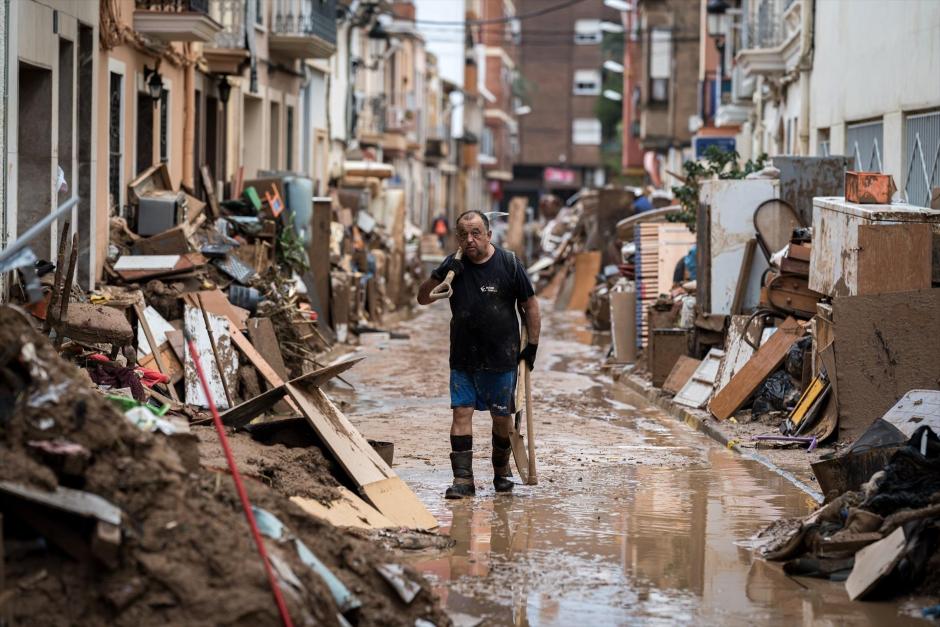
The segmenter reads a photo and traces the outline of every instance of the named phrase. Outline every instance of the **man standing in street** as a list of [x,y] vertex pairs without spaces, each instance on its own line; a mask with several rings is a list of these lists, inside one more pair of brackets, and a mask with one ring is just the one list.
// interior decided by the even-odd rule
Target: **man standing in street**
[[[450,329],[450,391],[453,420],[451,427],[451,462],[454,475],[453,485],[446,490],[445,497],[451,499],[473,496],[475,492],[472,467],[472,417],[475,410],[489,410],[492,417],[492,459],[494,470],[494,486],[497,492],[510,492],[512,487],[510,464],[513,403],[518,361],[524,360],[530,371],[534,365],[540,330],[540,312],[533,288],[521,263],[512,252],[494,246],[488,218],[480,211],[467,211],[458,217],[455,228],[457,241],[464,254],[460,261],[449,255],[420,287],[417,299],[420,305],[431,304],[430,292],[442,282],[449,271],[455,271],[450,302],[452,314]],[[521,352],[518,310],[526,327],[529,339]]]

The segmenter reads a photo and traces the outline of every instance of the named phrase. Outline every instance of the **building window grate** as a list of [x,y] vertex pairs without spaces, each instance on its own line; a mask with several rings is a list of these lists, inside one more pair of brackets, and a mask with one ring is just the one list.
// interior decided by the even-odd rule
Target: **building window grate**
[[109,97],[109,162],[108,166],[110,203],[111,208],[120,210],[120,204],[121,198],[120,193],[122,185],[121,179],[122,143],[121,122],[122,108],[123,76],[115,72],[110,72]]
[[906,116],[906,138],[907,162],[905,191],[910,204],[927,207],[930,203],[932,188],[940,186],[940,110],[930,113]]
[[168,149],[168,130],[169,116],[168,112],[169,106],[169,92],[165,87],[161,94],[160,105],[160,161],[167,164],[169,160]]
[[883,172],[882,154],[883,138],[883,121],[853,124],[846,127],[846,146],[847,150],[854,160],[854,168],[859,171]]

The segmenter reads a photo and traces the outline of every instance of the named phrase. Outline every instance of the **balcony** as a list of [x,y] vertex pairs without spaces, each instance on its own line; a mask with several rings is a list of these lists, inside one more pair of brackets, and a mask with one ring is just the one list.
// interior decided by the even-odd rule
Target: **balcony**
[[203,54],[208,64],[210,72],[224,74],[238,74],[242,63],[248,58],[249,52],[246,46],[246,5],[245,0],[209,0],[209,15],[221,26],[221,30],[216,34],[211,44],[205,47]]
[[413,108],[399,105],[392,105],[385,108],[385,120],[384,131],[392,133],[398,133],[405,134],[413,131],[415,127],[415,120],[414,122],[415,111]]
[[428,138],[425,143],[425,158],[432,160],[438,160],[447,158],[449,155],[449,144],[447,140],[439,138]]
[[136,0],[133,21],[134,30],[153,39],[168,42],[179,41],[212,42],[217,34],[222,30],[222,26],[209,16],[209,0]]
[[275,0],[272,10],[269,38],[269,47],[272,53],[294,59],[323,59],[331,57],[336,48],[336,0]]
[[736,57],[737,62],[746,75],[763,75],[768,76],[781,75],[796,67],[800,54],[800,36],[802,23],[802,1],[788,0],[759,0],[751,4],[751,12],[745,16],[742,46]]

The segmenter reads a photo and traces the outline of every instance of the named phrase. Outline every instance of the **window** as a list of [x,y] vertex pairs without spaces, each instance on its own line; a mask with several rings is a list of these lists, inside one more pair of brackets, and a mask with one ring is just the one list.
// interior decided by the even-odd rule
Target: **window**
[[940,185],[940,109],[932,112],[908,115],[905,122],[906,178],[905,190],[910,204],[928,207],[931,201],[932,189]]
[[830,128],[821,128],[817,130],[817,145],[816,156],[826,157],[830,156]]
[[599,19],[580,19],[575,21],[574,38],[574,43],[583,45],[592,44],[600,44],[602,39],[601,22]]
[[671,31],[661,28],[654,28],[650,31],[649,76],[649,99],[653,102],[669,102],[669,86],[672,62],[672,50]]
[[480,154],[488,156],[495,156],[494,135],[492,129],[486,126],[482,131],[480,146]]
[[573,119],[572,134],[572,142],[576,145],[601,145],[602,127],[600,120],[587,118]]
[[847,156],[854,157],[854,166],[856,170],[863,171],[882,172],[883,121],[874,121],[847,125],[845,139],[845,152]]
[[601,92],[601,75],[599,70],[586,69],[588,70],[575,70],[573,90],[574,95],[599,95]]
[[294,106],[286,106],[286,170],[291,171],[293,170],[294,135]]
[[280,162],[280,138],[281,134],[280,119],[280,103],[273,101],[270,104],[270,127],[269,146],[270,150],[269,157],[269,166],[271,170],[278,170]]
[[120,210],[121,205],[123,147],[123,84],[124,76],[111,70],[109,86],[109,136],[108,140],[109,154],[108,172],[109,180],[110,208]]

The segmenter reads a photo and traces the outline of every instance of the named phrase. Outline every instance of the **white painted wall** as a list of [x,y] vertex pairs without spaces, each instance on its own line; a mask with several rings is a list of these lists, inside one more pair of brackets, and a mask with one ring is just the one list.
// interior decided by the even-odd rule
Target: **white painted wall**
[[336,49],[330,61],[329,110],[329,127],[330,139],[345,143],[348,139],[347,118],[347,105],[346,94],[350,88],[349,79],[349,57],[350,53],[347,43],[348,32],[351,27],[348,22],[338,23]]
[[910,0],[885,2],[881,0],[822,0],[816,2],[814,63],[811,81],[810,129],[830,128],[831,153],[838,154],[844,150],[844,123],[876,118],[884,120],[884,168],[903,189],[905,166],[903,132],[903,115],[909,112],[940,107],[940,3],[936,0]]

